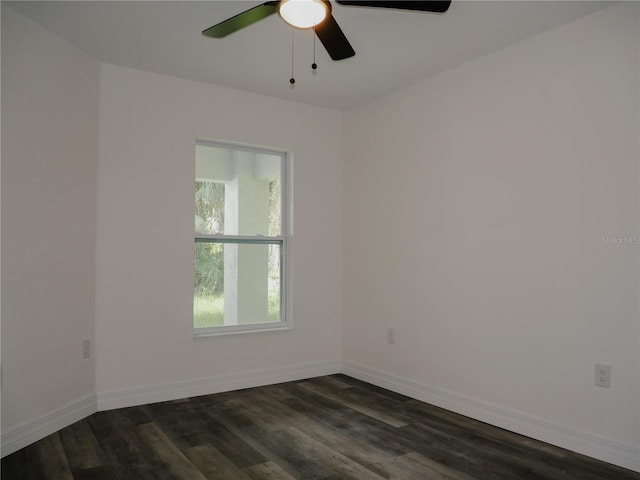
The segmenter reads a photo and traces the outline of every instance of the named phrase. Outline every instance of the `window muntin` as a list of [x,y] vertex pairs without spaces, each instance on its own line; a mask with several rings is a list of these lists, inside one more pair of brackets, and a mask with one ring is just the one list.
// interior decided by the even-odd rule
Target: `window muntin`
[[194,299],[194,331],[196,335],[203,335],[262,329],[287,328],[285,279],[287,243],[286,230],[286,180],[287,154],[283,152],[204,141],[197,141],[196,147],[195,212]]

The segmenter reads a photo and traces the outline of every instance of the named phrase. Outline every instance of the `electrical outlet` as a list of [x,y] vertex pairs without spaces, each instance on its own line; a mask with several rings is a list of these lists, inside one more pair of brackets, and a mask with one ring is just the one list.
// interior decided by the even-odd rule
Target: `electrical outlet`
[[82,359],[87,359],[91,357],[91,340],[89,339],[83,339],[82,342]]
[[387,343],[391,344],[395,344],[395,332],[393,328],[388,328],[387,333]]
[[601,364],[595,364],[595,385],[606,388],[610,388],[611,378],[611,368],[609,365]]

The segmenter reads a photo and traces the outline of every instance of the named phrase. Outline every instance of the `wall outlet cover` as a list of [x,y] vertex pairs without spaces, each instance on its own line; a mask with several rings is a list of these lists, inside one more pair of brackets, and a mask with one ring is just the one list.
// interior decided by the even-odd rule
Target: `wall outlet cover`
[[595,385],[606,388],[610,388],[611,382],[611,366],[604,364],[596,363],[595,368]]

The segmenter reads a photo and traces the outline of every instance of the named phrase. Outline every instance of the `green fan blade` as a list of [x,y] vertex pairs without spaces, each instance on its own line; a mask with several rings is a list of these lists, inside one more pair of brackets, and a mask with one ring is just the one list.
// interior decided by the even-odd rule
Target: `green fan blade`
[[277,1],[269,1],[232,17],[203,31],[202,34],[205,36],[215,38],[222,38],[234,32],[257,22],[277,12]]

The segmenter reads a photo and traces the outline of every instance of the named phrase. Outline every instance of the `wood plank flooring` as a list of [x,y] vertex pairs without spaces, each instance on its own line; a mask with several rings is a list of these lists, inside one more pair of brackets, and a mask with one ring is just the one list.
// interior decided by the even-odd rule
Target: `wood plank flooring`
[[416,479],[425,480],[525,480],[529,479],[570,480],[640,480],[639,474],[484,424],[342,375],[331,375],[307,380],[97,413],[2,459],[2,480],[164,480],[202,480],[207,479],[258,480]]

